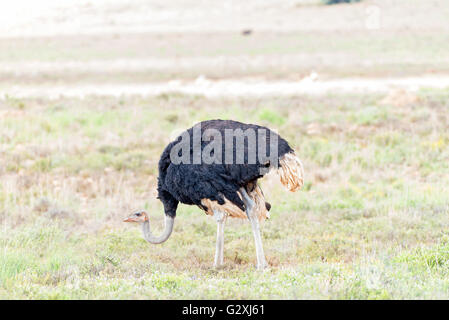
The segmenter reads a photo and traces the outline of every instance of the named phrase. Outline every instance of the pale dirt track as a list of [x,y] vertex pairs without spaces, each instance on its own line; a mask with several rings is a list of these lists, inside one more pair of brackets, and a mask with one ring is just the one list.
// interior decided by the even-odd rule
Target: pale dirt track
[[38,86],[12,86],[8,88],[0,88],[0,100],[6,97],[29,98],[45,98],[56,99],[62,96],[69,97],[83,97],[91,95],[106,95],[110,96],[133,95],[149,96],[175,92],[186,94],[203,95],[207,97],[262,96],[318,95],[332,93],[338,94],[351,93],[383,93],[395,89],[404,89],[408,91],[416,91],[422,88],[449,88],[449,77],[423,77],[396,79],[341,79],[326,81],[313,81],[310,76],[298,82],[278,81],[243,80],[225,80],[213,81],[199,76],[197,80],[188,82],[179,80],[175,80],[163,83],[113,84],[97,84]]

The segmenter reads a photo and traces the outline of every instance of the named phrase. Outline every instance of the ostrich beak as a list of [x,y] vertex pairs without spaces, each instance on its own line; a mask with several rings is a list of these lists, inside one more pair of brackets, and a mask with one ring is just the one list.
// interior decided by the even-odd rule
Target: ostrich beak
[[136,217],[133,215],[132,215],[128,217],[123,220],[123,222],[139,222],[137,218],[138,217]]
[[141,211],[139,212],[137,212],[130,215],[123,220],[123,222],[127,222],[142,223],[148,220],[148,218],[145,212]]

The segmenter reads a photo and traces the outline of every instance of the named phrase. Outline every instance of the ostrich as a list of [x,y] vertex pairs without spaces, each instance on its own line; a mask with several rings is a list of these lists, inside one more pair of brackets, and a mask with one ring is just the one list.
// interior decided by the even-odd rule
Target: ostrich
[[229,120],[207,120],[199,123],[184,132],[176,139],[167,145],[162,154],[158,164],[159,174],[157,191],[165,212],[165,229],[159,237],[152,234],[148,215],[145,211],[135,212],[123,221],[141,223],[144,239],[153,244],[162,243],[168,239],[172,232],[178,204],[196,205],[208,215],[214,216],[217,222],[216,249],[214,267],[223,265],[224,225],[227,217],[248,219],[251,225],[256,249],[257,269],[263,269],[268,266],[265,259],[259,227],[259,221],[269,218],[270,203],[265,202],[263,193],[257,181],[272,169],[277,170],[282,184],[290,191],[299,190],[303,185],[303,168],[301,162],[287,142],[272,130],[262,126]]

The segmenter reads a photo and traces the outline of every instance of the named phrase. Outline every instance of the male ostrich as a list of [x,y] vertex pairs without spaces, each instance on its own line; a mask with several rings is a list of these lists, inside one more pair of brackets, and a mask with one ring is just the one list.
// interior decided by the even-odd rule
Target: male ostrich
[[[196,205],[207,214],[215,217],[217,222],[217,235],[214,267],[223,265],[224,224],[227,217],[249,219],[255,241],[257,260],[257,269],[264,269],[267,265],[263,250],[258,221],[268,218],[271,205],[265,201],[263,193],[256,180],[264,176],[271,169],[276,169],[284,186],[291,191],[295,191],[303,187],[303,167],[293,150],[284,139],[271,130],[265,127],[228,120],[208,120],[200,123],[189,129],[168,145],[163,152],[159,161],[158,197],[164,205],[165,217],[165,231],[158,237],[151,233],[148,215],[143,211],[135,212],[123,221],[141,223],[144,237],[149,243],[158,244],[167,240],[172,232],[177,208],[179,202],[190,205]],[[189,144],[184,149],[186,140]],[[180,156],[184,161],[177,161]]]

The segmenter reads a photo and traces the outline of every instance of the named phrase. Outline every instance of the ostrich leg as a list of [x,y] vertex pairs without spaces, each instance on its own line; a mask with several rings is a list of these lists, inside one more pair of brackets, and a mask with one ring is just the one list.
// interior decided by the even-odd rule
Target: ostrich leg
[[257,270],[261,270],[267,267],[268,265],[265,259],[263,247],[261,238],[260,233],[258,217],[256,215],[254,208],[254,202],[249,196],[244,188],[241,188],[240,191],[241,194],[246,207],[246,213],[251,224],[256,247],[257,265]]
[[214,267],[216,268],[222,265],[223,265],[224,256],[223,252],[224,248],[224,226],[226,218],[226,216],[223,212],[219,211],[214,211],[214,217],[216,218],[217,224],[217,229],[216,250],[214,263]]

